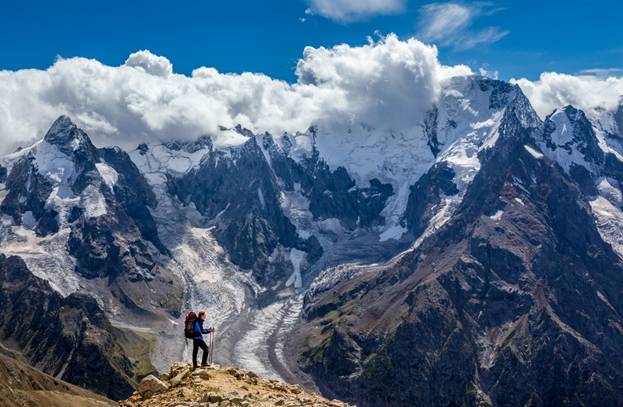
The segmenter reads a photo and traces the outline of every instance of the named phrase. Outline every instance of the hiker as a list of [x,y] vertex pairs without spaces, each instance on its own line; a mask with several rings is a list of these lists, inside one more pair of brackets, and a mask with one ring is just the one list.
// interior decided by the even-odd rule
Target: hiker
[[[208,364],[209,347],[204,340],[203,334],[208,334],[215,331],[214,327],[207,328],[203,328],[203,324],[206,318],[206,313],[202,311],[194,318],[193,335],[192,333],[193,345],[193,352],[192,356],[193,360],[193,369],[197,369],[197,357],[199,349],[203,350],[201,367],[206,367]],[[190,313],[187,318],[187,324],[192,323],[192,319],[194,313]]]

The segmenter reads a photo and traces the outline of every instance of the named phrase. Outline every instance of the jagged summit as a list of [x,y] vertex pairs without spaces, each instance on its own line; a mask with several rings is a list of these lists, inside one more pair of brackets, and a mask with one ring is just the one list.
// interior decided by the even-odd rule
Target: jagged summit
[[604,160],[604,151],[600,148],[599,141],[592,124],[586,114],[581,110],[570,105],[558,110],[556,110],[545,119],[542,135],[538,137],[537,141],[550,157],[558,162],[568,173],[574,164],[584,167],[588,170],[593,170],[595,166],[601,165]]
[[191,154],[206,149],[211,149],[213,145],[211,137],[208,135],[203,135],[192,141],[179,141],[177,140],[163,143],[164,146],[171,150],[176,151],[184,151]]
[[92,170],[97,162],[102,160],[96,147],[95,147],[87,133],[77,126],[69,116],[63,115],[54,121],[50,128],[44,137],[43,142],[35,150],[41,150],[38,155],[47,154],[51,158],[58,158],[59,154],[54,151],[57,150],[68,159],[73,162],[78,172]]
[[46,134],[46,138],[73,128],[78,128],[68,115],[61,115],[55,120]]
[[69,116],[63,115],[56,119],[44,137],[44,141],[48,143],[56,146],[65,154],[70,155],[75,151],[86,148],[86,149],[90,150],[94,148],[87,134],[83,131],[73,122]]

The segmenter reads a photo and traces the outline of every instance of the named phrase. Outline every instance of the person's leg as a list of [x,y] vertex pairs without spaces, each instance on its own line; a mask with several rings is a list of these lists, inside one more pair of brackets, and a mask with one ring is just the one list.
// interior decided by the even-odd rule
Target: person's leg
[[205,341],[201,340],[200,342],[200,346],[201,346],[203,352],[202,357],[202,366],[207,366],[208,353],[208,347]]
[[197,366],[197,357],[200,345],[199,343],[204,341],[193,339],[193,349],[192,356],[193,368],[196,368]]

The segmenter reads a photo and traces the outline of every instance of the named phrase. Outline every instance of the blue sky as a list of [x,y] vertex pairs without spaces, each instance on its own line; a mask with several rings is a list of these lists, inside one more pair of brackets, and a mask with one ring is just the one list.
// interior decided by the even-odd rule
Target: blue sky
[[[536,78],[543,71],[575,73],[588,69],[623,68],[623,31],[620,27],[623,5],[620,0],[499,0],[492,2],[464,2],[454,3],[471,11],[456,29],[453,38],[443,38],[444,30],[426,39],[425,29],[436,16],[425,12],[431,3],[412,0],[367,0],[372,4],[381,4],[379,13],[373,11],[345,20],[313,6],[329,0],[304,0],[220,1],[198,0],[180,2],[132,0],[82,1],[59,0],[53,1],[3,1],[0,22],[0,69],[45,68],[52,64],[57,56],[67,57],[80,56],[95,58],[106,64],[119,65],[135,50],[148,49],[171,60],[176,72],[188,73],[197,66],[213,66],[223,72],[259,72],[290,81],[295,80],[294,69],[306,45],[329,46],[344,42],[353,45],[364,44],[368,35],[393,32],[404,38],[415,36],[439,44],[441,63],[450,64],[465,63],[477,70],[482,67],[499,72],[501,78],[519,77]],[[494,34],[492,38],[467,49],[455,43],[480,33]],[[344,7],[361,0],[339,0]],[[457,16],[450,14],[448,24],[456,23]],[[383,9],[383,2],[390,4],[390,10]]]

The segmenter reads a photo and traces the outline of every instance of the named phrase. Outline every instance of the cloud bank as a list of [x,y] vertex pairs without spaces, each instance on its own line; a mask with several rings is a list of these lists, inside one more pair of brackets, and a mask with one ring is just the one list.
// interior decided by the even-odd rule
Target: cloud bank
[[313,14],[318,14],[335,21],[342,22],[350,22],[363,19],[377,15],[384,15],[398,13],[404,10],[405,6],[406,0],[308,0],[309,6],[308,13]]
[[590,114],[594,114],[600,111],[613,111],[617,109],[623,95],[623,77],[596,75],[572,75],[550,72],[541,74],[538,81],[532,81],[525,79],[514,79],[510,82],[518,84],[529,99],[537,112],[542,118],[549,114],[555,109],[570,105],[581,109]]
[[[96,144],[102,146],[118,145],[132,149],[141,142],[192,140],[203,134],[218,136],[216,145],[236,144],[240,139],[228,139],[219,132],[219,126],[231,128],[239,124],[256,132],[267,131],[277,135],[286,132],[306,131],[313,123],[335,131],[336,135],[354,124],[363,123],[381,130],[408,131],[421,123],[423,115],[435,102],[444,81],[453,76],[473,74],[466,66],[444,66],[439,62],[437,49],[414,39],[402,40],[392,34],[362,46],[339,45],[331,48],[306,47],[296,69],[297,81],[292,84],[255,73],[226,74],[209,67],[198,68],[189,76],[176,74],[170,61],[145,50],[132,53],[122,66],[107,66],[95,60],[82,58],[60,59],[46,70],[0,71],[0,154],[11,152],[19,145],[25,146],[42,137],[52,122],[61,114],[67,114],[89,133]],[[601,71],[599,76],[544,73],[537,82],[524,79],[511,80],[521,87],[542,117],[563,106],[571,104],[588,112],[616,109],[623,92],[623,77],[605,76]]]
[[[255,73],[226,74],[209,67],[198,68],[189,76],[174,73],[172,64],[167,59],[144,50],[130,55],[124,65],[115,67],[102,64],[96,60],[82,58],[60,59],[46,70],[0,71],[0,153],[6,153],[18,144],[23,145],[43,136],[51,122],[60,114],[67,114],[89,133],[97,145],[118,145],[131,149],[141,142],[193,139],[203,134],[217,134],[219,126],[232,127],[239,124],[257,132],[268,131],[274,133],[305,131],[311,124],[364,122],[375,127],[407,128],[419,123],[422,113],[434,103],[443,80],[451,76],[470,74],[469,68],[463,66],[449,67],[440,64],[436,48],[413,39],[401,40],[394,34],[356,48],[343,44],[330,48],[306,48],[296,68],[297,82],[292,84]],[[224,145],[234,141],[218,140]]]

